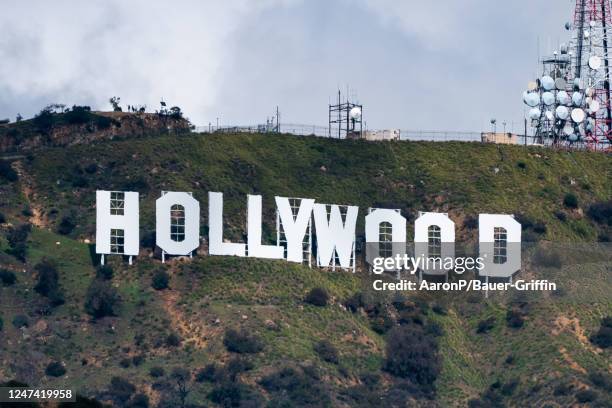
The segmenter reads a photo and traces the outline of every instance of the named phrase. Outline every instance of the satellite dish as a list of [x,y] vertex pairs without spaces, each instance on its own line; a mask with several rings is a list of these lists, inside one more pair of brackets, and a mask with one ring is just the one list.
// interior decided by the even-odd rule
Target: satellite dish
[[576,108],[572,110],[571,115],[572,120],[576,123],[580,123],[584,121],[586,115],[585,114],[584,110],[583,110],[579,108]]
[[601,66],[601,60],[599,56],[594,55],[590,57],[589,56],[588,64],[590,68],[594,70],[598,70]]
[[540,102],[540,98],[538,93],[530,92],[532,93],[528,93],[524,94],[524,101],[528,106],[533,107],[537,106]]
[[590,32],[587,30],[585,30],[584,33],[584,38],[587,39],[590,37]]
[[531,81],[528,83],[527,90],[529,91],[533,91],[537,89],[537,83],[535,81]]
[[571,134],[570,136],[569,134],[568,140],[572,142],[573,142],[577,141],[579,137],[575,134]]
[[547,91],[542,94],[542,100],[545,105],[549,106],[555,103],[555,97],[553,93]]
[[566,124],[563,129],[563,133],[567,136],[573,134],[574,131],[572,126],[570,123],[566,123]]
[[530,110],[528,113],[529,118],[533,120],[536,119],[538,119],[540,117],[541,113],[540,109],[536,107],[535,107],[531,109]]
[[593,132],[592,131],[594,127],[594,121],[592,118],[588,118],[588,119],[585,124],[585,130],[589,132]]
[[545,116],[547,120],[552,121],[554,119],[554,115],[552,111],[548,110],[545,112]]
[[560,46],[560,50],[561,54],[567,54],[568,52],[568,45],[566,43],[562,43]]
[[562,78],[558,78],[556,79],[555,80],[555,86],[557,90],[563,90],[565,89],[567,85],[565,80]]
[[600,103],[596,100],[592,100],[589,105],[589,108],[592,113],[599,111],[600,107]]
[[575,106],[579,106],[581,105],[583,101],[583,97],[582,93],[578,92],[574,92],[572,95],[572,102],[574,105]]
[[548,91],[553,89],[555,85],[554,79],[552,77],[548,76],[544,76],[541,80],[542,86],[544,89]]
[[585,92],[587,96],[592,97],[594,93],[594,89],[591,87],[587,87]]
[[584,84],[581,78],[575,78],[573,84],[574,88],[580,90],[584,88]]
[[361,118],[361,113],[362,115],[361,109],[358,107],[353,107],[349,112],[349,116],[353,119],[357,120]]
[[569,111],[567,107],[563,106],[558,106],[555,110],[556,117],[562,120],[566,120],[569,116]]
[[562,105],[566,105],[570,102],[570,98],[569,94],[565,91],[561,91],[557,93],[557,99],[558,103]]
[[566,30],[570,30],[571,28],[571,24],[570,22],[566,22],[564,26]]
[[595,27],[596,23],[595,21],[591,20],[589,23],[590,27]]

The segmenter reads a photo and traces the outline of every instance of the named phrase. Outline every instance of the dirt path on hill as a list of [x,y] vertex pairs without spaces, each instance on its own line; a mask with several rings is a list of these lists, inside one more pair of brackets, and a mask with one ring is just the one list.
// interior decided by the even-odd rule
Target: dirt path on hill
[[19,181],[22,191],[28,202],[32,215],[29,219],[30,223],[35,226],[41,228],[46,228],[48,225],[48,221],[44,215],[42,208],[38,203],[38,199],[33,180],[26,171],[21,161],[16,161],[11,164],[19,176]]
[[192,317],[186,316],[178,304],[180,299],[179,291],[173,290],[164,290],[161,294],[164,309],[168,315],[172,327],[181,337],[184,343],[192,344],[196,349],[205,349],[211,339],[217,336],[222,336],[224,330],[222,325],[211,324],[207,323],[204,316],[197,314]]

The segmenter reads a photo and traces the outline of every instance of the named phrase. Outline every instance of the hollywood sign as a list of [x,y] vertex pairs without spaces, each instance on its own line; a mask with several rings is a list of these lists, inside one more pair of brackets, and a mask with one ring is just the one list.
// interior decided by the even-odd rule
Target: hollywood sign
[[[208,192],[208,217],[209,225],[208,248],[209,255],[218,255],[278,259],[299,263],[304,262],[304,240],[312,234],[311,225],[313,218],[316,235],[316,266],[355,269],[355,248],[358,207],[316,203],[314,199],[295,199],[275,196],[277,219],[277,245],[262,244],[262,197],[258,195],[247,195],[247,243],[229,242],[223,238],[223,192]],[[96,191],[96,253],[101,255],[101,263],[107,255],[129,256],[129,263],[139,252],[139,194],[135,192]],[[200,204],[189,192],[163,192],[156,202],[156,244],[162,251],[162,261],[168,256],[191,256],[200,245]],[[520,269],[521,226],[512,216],[503,214],[479,214],[479,255],[489,263],[480,273],[487,276],[508,277]],[[406,219],[395,209],[370,208],[365,218],[366,262],[379,255],[381,224],[386,229],[393,256],[400,256],[406,253],[407,244]],[[431,233],[434,228],[436,242],[441,243],[437,257],[454,257],[455,223],[444,213],[423,212],[414,222],[414,252],[427,257],[431,244]],[[494,255],[504,252],[504,262],[494,262]],[[447,272],[437,269],[428,272],[434,273]],[[284,240],[280,242],[281,230]]]

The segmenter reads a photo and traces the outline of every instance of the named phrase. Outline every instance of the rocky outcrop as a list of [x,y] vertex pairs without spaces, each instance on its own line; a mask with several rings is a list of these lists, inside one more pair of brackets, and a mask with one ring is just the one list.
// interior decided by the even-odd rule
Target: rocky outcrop
[[85,123],[75,124],[59,123],[51,125],[46,131],[41,131],[32,120],[0,126],[0,153],[28,152],[47,147],[57,147],[91,143],[119,138],[138,138],[166,133],[180,133],[189,131],[191,125],[187,119],[152,113],[102,112],[91,112],[91,120]]

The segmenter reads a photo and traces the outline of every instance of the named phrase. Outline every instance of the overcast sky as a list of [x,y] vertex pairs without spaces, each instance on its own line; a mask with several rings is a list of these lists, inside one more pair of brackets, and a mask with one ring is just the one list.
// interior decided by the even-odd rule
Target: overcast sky
[[147,105],[149,111],[157,109],[161,98],[173,105],[179,105],[194,124],[205,125],[219,117],[221,124],[254,124],[263,122],[279,104],[283,122],[326,125],[328,100],[335,98],[336,90],[348,88],[364,106],[364,118],[369,129],[384,128],[479,131],[488,128],[491,116],[518,130],[524,114],[521,93],[538,72],[538,52],[545,55],[569,37],[562,25],[572,17],[574,0],[442,0],[434,1],[368,0],[300,0],[131,1],[121,0],[89,1],[53,1],[3,0],[0,16],[0,118],[30,117],[48,103],[89,105],[95,109],[110,109],[108,98],[120,95],[123,104]]

